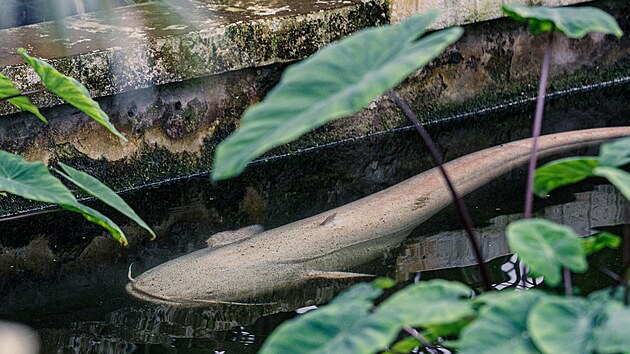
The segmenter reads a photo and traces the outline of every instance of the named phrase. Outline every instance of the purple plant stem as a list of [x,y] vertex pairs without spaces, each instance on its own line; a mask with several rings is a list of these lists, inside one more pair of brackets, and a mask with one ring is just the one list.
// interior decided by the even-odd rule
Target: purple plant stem
[[623,292],[623,300],[625,305],[628,306],[630,302],[629,295],[629,283],[630,255],[630,203],[626,199],[624,214],[623,244],[623,266],[621,274],[623,281],[622,286],[624,287]]
[[417,340],[422,344],[424,348],[421,348],[421,352],[428,353],[428,349],[435,349],[436,347],[434,346],[416,330],[413,328],[409,326],[405,326],[404,325],[403,330]]
[[416,116],[406,102],[401,98],[391,89],[387,94],[403,112],[408,119],[412,122],[428,149],[435,163],[439,169],[448,186],[455,204],[458,213],[473,249],[476,258],[478,263],[479,269],[485,290],[489,291],[493,290],[488,270],[486,265],[479,245],[475,235],[472,220],[464,202],[454,186],[443,165],[443,159],[435,144],[428,133],[420,123]]
[[37,90],[27,91],[21,92],[21,93],[8,96],[0,98],[0,101],[8,100],[14,98],[25,96],[27,96],[38,93],[44,92],[47,90],[43,89],[35,89]]
[[563,267],[564,284],[565,290],[565,296],[568,298],[572,296],[572,281],[571,274],[570,270],[566,267]]
[[547,83],[550,60],[552,52],[553,40],[553,32],[550,32],[549,39],[545,51],[543,60],[536,108],[532,136],[532,146],[528,170],[527,184],[526,191],[524,217],[526,219],[531,218],[533,207],[533,191],[534,177],[537,159],[537,142],[541,132],[542,120],[543,116]]

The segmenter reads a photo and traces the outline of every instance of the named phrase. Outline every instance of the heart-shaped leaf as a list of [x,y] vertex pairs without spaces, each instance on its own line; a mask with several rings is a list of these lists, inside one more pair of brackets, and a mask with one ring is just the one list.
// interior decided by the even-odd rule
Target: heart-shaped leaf
[[558,30],[570,38],[580,39],[589,33],[596,32],[614,35],[620,37],[624,34],[616,21],[612,16],[600,9],[592,7],[563,7],[553,8],[541,6],[532,7],[518,4],[507,4],[502,7],[505,14],[514,19],[520,21],[527,22],[531,33],[535,35],[545,32]]
[[561,225],[542,219],[529,219],[514,222],[509,224],[506,232],[509,245],[512,251],[518,254],[525,265],[538,275],[544,276],[545,282],[552,286],[558,285],[561,280],[561,268],[566,267],[575,272],[583,272],[588,268],[582,242],[577,234],[569,227]]
[[460,283],[441,280],[434,280],[426,282],[421,282],[409,286],[397,292],[380,305],[375,314],[379,317],[396,317],[404,324],[412,327],[452,323],[458,320],[475,314],[470,297],[473,291],[468,287]]
[[112,190],[97,179],[84,172],[77,170],[72,167],[60,162],[59,164],[65,172],[56,171],[61,175],[85,191],[131,219],[150,233],[153,238],[155,238],[155,234],[151,228],[143,221],[127,203]]
[[569,158],[556,160],[542,166],[535,171],[534,192],[538,197],[546,197],[553,190],[559,187],[575,183],[594,175],[593,170],[598,164],[598,158],[580,157]]
[[592,353],[594,346],[593,335],[594,321],[596,313],[589,302],[581,298],[546,297],[531,308],[527,321],[527,329],[536,345],[544,353]]
[[499,354],[506,353],[531,354],[539,352],[527,332],[527,316],[533,305],[546,295],[538,290],[523,291],[499,292],[499,296],[492,299],[491,305],[482,308],[477,318],[463,330],[458,345],[461,349],[458,353],[494,353]]
[[396,25],[367,29],[356,33],[321,50],[309,58],[288,68],[284,73],[279,83],[266,97],[263,102],[250,107],[241,118],[240,128],[217,146],[212,174],[212,180],[226,179],[241,173],[248,162],[277,146],[294,140],[306,133],[332,120],[356,113],[382,94],[394,87],[410,74],[425,65],[439,54],[449,45],[461,37],[463,30],[459,28],[451,28],[433,33],[417,40],[437,17],[437,11],[413,16]]
[[615,167],[601,166],[593,170],[594,174],[601,177],[604,177],[612,184],[628,199],[630,199],[630,173],[627,172]]
[[23,48],[19,48],[18,53],[23,57],[27,64],[34,68],[36,72],[48,90],[83,112],[113,133],[124,141],[128,141],[111,123],[106,113],[102,110],[97,102],[93,100],[85,86],[73,78],[64,75],[60,73],[49,64],[42,60],[29,56]]
[[0,190],[32,200],[59,205],[61,207],[67,210],[80,213],[88,220],[102,226],[110,232],[121,244],[126,245],[127,241],[125,235],[117,225],[108,218],[95,210],[77,202],[73,195],[56,177],[52,176],[46,166],[41,162],[27,162],[22,157],[0,150]]
[[[12,98],[8,99],[8,102],[23,110],[30,112],[36,116],[45,123],[48,123],[46,119],[40,112],[37,106],[32,103],[27,96],[19,96]],[[21,94],[21,91],[16,88],[11,80],[1,73],[0,74],[0,98],[4,98]]]

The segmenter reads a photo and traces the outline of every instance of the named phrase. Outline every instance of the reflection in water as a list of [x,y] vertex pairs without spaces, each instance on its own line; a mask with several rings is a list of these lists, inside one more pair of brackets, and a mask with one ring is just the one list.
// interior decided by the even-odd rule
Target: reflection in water
[[[405,281],[413,278],[416,272],[446,268],[467,267],[477,263],[464,230],[442,231],[433,235],[407,240],[406,246],[398,256],[396,263],[395,279],[399,281]],[[544,218],[562,224],[572,226],[577,233],[584,236],[595,233],[594,228],[622,224],[623,220],[625,200],[611,185],[596,186],[594,190],[575,194],[575,201],[559,205],[549,206],[537,212],[534,217]],[[477,228],[476,235],[481,241],[484,258],[488,261],[509,254],[509,249],[504,231],[509,223],[522,218],[522,214],[510,214],[491,218],[489,226]]]
[[[151,305],[127,307],[111,311],[103,321],[75,321],[68,329],[46,329],[40,330],[46,352],[54,353],[61,348],[67,353],[197,353],[212,348],[219,352],[254,352],[259,349],[268,334],[283,321],[327,301],[344,288],[353,284],[349,281],[318,280],[298,289],[280,289],[270,297],[282,300],[262,305],[221,305],[190,309]],[[367,268],[402,281],[410,281],[442,277],[463,281],[475,286],[479,282],[473,256],[464,233],[460,230],[430,232],[425,229],[424,234],[407,240],[398,250],[392,251],[394,257],[385,257],[385,267],[374,266],[374,261]],[[576,193],[573,201],[559,205],[550,205],[538,211],[536,215],[572,226],[579,234],[586,235],[594,233],[594,229],[623,223],[624,199],[611,185],[600,185],[589,191]],[[521,217],[519,213],[493,217],[486,226],[477,228],[477,233],[483,241],[484,255],[493,271],[493,280],[498,288],[523,286],[530,287],[540,283],[540,279],[521,279],[522,270],[515,256],[510,256],[504,234],[504,230],[508,223]]]

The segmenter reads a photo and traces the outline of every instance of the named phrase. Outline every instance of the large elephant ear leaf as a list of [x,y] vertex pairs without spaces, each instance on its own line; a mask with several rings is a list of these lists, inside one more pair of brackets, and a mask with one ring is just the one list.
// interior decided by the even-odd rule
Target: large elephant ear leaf
[[[48,123],[46,119],[40,112],[37,106],[32,103],[27,96],[16,96],[18,97],[9,98],[8,102],[20,109],[28,111],[36,116],[45,123]],[[21,94],[21,91],[16,88],[11,80],[0,72],[0,99],[8,97],[15,96]]]
[[12,194],[31,200],[58,205],[64,209],[82,214],[86,219],[103,227],[111,233],[113,237],[119,241],[122,245],[127,245],[127,241],[125,236],[121,229],[111,220],[97,211],[79,203],[77,201],[73,195],[63,184],[59,179],[51,175],[47,167],[41,162],[27,162],[22,157],[0,150],[0,190]]
[[49,64],[42,60],[29,56],[23,48],[19,48],[18,53],[23,57],[27,64],[33,67],[47,89],[86,114],[118,137],[124,141],[128,141],[111,123],[106,113],[102,110],[97,102],[93,100],[85,86],[73,78],[65,76],[59,72]]
[[524,264],[533,272],[545,277],[545,281],[548,285],[555,286],[561,282],[561,268],[566,267],[575,272],[584,272],[588,266],[584,249],[580,238],[570,227],[558,224],[542,219],[526,219],[510,223],[506,231],[508,242],[511,250],[519,255]]
[[437,18],[438,12],[429,12],[413,16],[396,25],[367,29],[356,33],[321,50],[309,58],[288,68],[284,73],[279,83],[267,96],[264,101],[249,108],[242,117],[240,128],[217,147],[212,175],[213,180],[226,179],[240,174],[248,162],[277,146],[293,141],[302,135],[330,121],[356,113],[378,97],[394,87],[410,74],[422,67],[442,52],[446,47],[460,38],[464,30],[457,27],[436,32],[418,39],[429,25]]
[[0,190],[12,194],[28,199],[41,202],[62,205],[72,205],[78,202],[68,189],[55,177],[51,175],[47,167],[41,162],[27,162],[22,157],[0,150]]
[[112,190],[97,179],[84,172],[78,170],[61,162],[59,164],[65,173],[57,171],[59,174],[88,193],[131,219],[150,233],[153,238],[155,238],[155,234],[151,228],[144,222],[126,202]]
[[603,10],[592,7],[563,7],[553,8],[541,6],[532,7],[518,4],[507,4],[502,7],[504,13],[515,20],[527,22],[531,33],[535,35],[545,32],[554,31],[560,31],[570,38],[578,39],[583,37],[590,33],[595,32],[614,35],[618,37],[622,36],[623,32],[614,18]]

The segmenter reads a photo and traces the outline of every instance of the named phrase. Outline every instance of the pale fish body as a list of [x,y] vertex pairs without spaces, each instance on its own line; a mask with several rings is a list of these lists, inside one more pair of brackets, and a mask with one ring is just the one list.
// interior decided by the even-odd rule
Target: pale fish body
[[[451,203],[451,196],[438,170],[434,168],[377,193],[326,212],[266,231],[252,229],[233,243],[220,242],[222,246],[205,248],[162,264],[143,273],[127,285],[126,289],[133,296],[150,302],[178,306],[201,306],[211,303],[246,301],[259,295],[269,294],[273,289],[297,286],[311,278],[323,275],[344,277],[343,271],[377,258],[388,249],[397,245],[409,235],[413,229]],[[457,190],[464,196],[495,178],[526,163],[531,149],[531,139],[524,139],[479,151],[446,163],[446,168]],[[630,135],[630,127],[614,127],[560,133],[540,137],[538,144],[540,158],[583,146],[601,143],[606,140]]]

